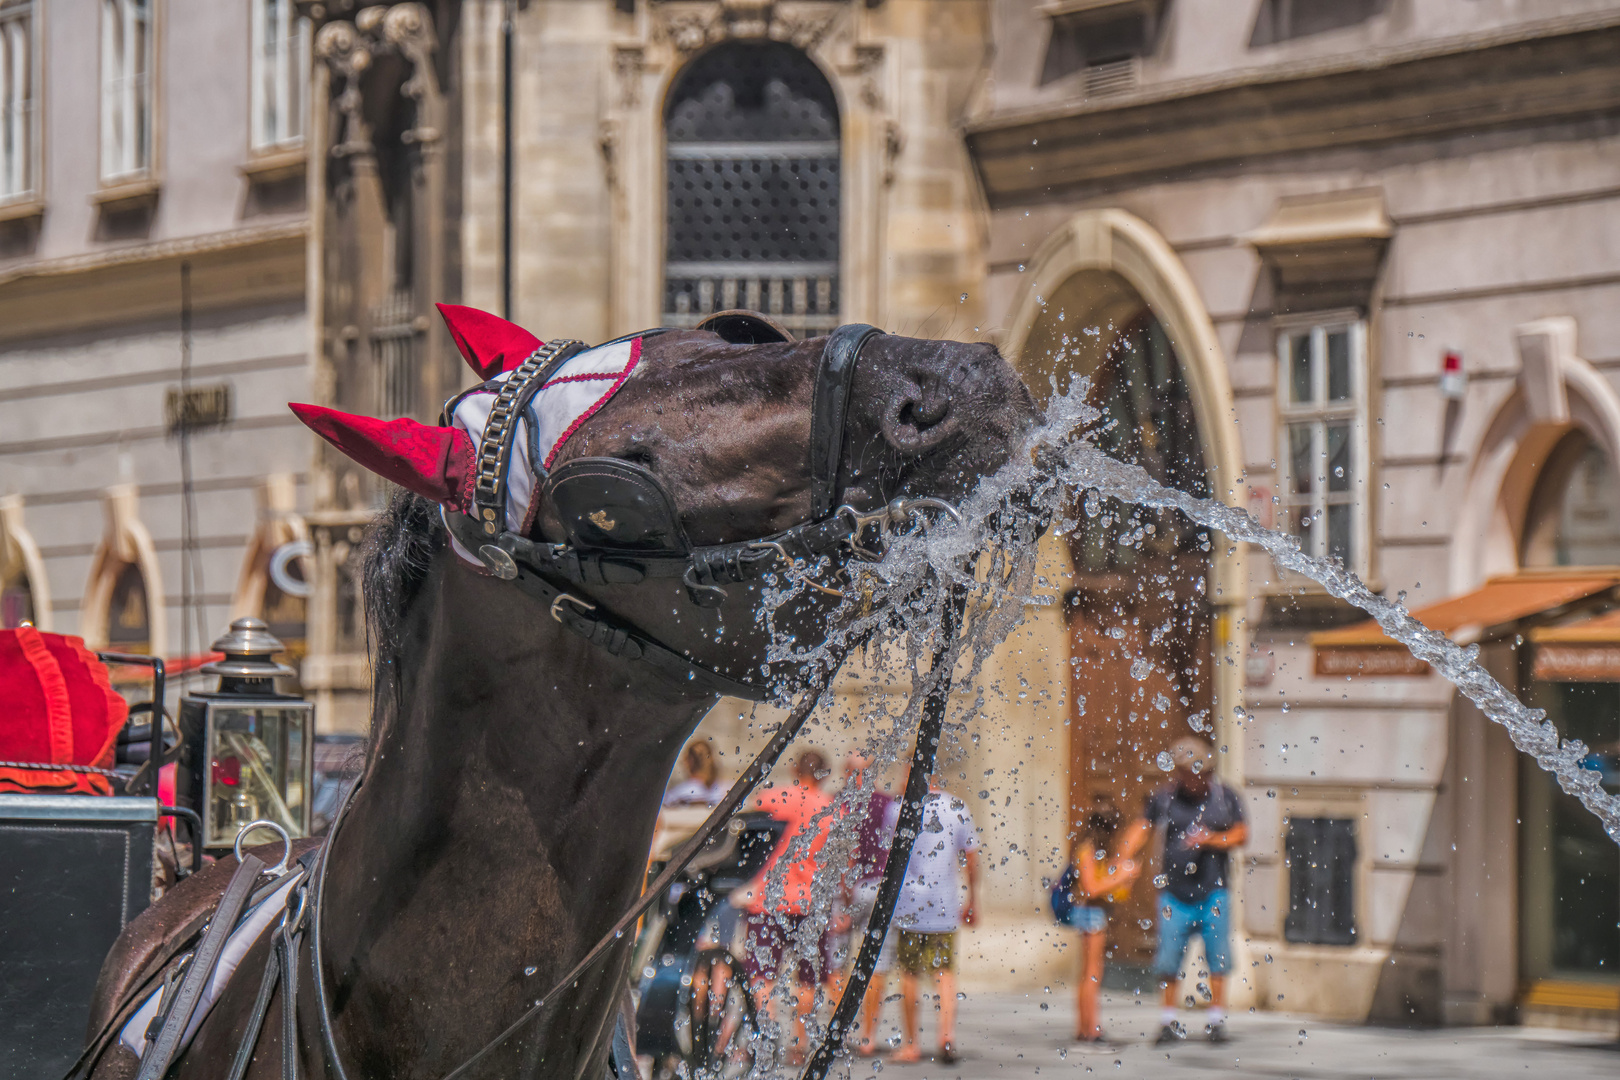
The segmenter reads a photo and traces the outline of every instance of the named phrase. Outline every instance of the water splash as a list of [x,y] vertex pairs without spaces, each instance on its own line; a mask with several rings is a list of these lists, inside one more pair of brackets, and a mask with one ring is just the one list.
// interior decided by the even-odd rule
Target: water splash
[[[1044,419],[1003,469],[984,479],[961,507],[961,524],[932,523],[895,538],[881,563],[853,566],[847,596],[825,641],[808,647],[774,630],[774,613],[808,589],[802,578],[782,579],[767,586],[757,617],[773,632],[767,670],[779,672],[832,663],[858,645],[866,650],[870,667],[894,673],[893,684],[910,683],[910,694],[866,700],[856,720],[867,736],[862,750],[876,765],[846,787],[819,819],[830,819],[828,838],[818,857],[809,912],[791,942],[791,952],[821,967],[820,943],[850,869],[858,831],[882,768],[908,756],[925,700],[942,673],[922,669],[941,627],[953,589],[968,596],[964,630],[949,643],[941,669],[955,672],[956,687],[973,687],[971,695],[952,694],[942,737],[942,767],[978,737],[970,728],[985,713],[987,689],[978,683],[987,660],[1032,608],[1053,603],[1035,574],[1036,544],[1043,528],[1064,536],[1079,527],[1079,515],[1097,516],[1109,498],[1139,507],[1173,511],[1232,540],[1263,548],[1279,567],[1303,575],[1372,616],[1383,630],[1450,681],[1601,821],[1609,835],[1620,842],[1620,798],[1603,790],[1600,774],[1583,766],[1588,750],[1579,740],[1562,740],[1543,711],[1527,707],[1478,664],[1478,646],[1462,647],[1411,617],[1402,603],[1378,596],[1343,566],[1304,554],[1294,537],[1264,528],[1243,510],[1163,486],[1141,468],[1110,458],[1092,440],[1104,423],[1101,412],[1086,403],[1089,380],[1076,379],[1066,393],[1053,392]],[[761,1024],[751,1076],[770,1075],[783,1066],[788,1042],[780,1025],[769,1021]],[[809,857],[817,828],[808,828],[791,842],[767,886],[767,908],[780,907],[787,864]],[[779,1015],[787,1016],[790,979],[778,983]],[[1137,682],[1147,678],[1151,667],[1139,657],[1130,672]],[[813,1043],[825,1035],[812,1014],[806,1030]],[[1194,713],[1192,726],[1205,731],[1211,718]],[[1149,529],[1137,528],[1131,539],[1139,546]],[[1236,703],[1231,713],[1240,720],[1248,714]]]

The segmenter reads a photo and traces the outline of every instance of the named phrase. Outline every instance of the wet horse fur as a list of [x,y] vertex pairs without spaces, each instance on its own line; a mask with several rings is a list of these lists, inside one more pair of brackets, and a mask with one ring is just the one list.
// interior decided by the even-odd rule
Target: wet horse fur
[[[448,548],[434,505],[414,495],[398,495],[371,527],[364,580],[375,675],[372,735],[362,784],[334,842],[321,935],[337,1044],[350,1080],[440,1078],[509,1024],[589,949],[639,893],[661,797],[678,750],[716,698],[592,646],[564,629],[522,591],[468,567]],[[669,486],[693,544],[761,537],[809,518],[808,456],[811,385],[821,341],[735,347],[704,331],[650,336],[637,373],[567,445],[559,459],[609,455],[643,462]],[[900,494],[959,497],[1003,462],[1035,415],[1030,395],[991,346],[885,337],[869,341],[855,376],[840,483],[842,501],[872,507]],[[475,1076],[600,1080],[634,942],[627,936],[593,971],[476,1070]],[[718,611],[687,603],[677,582],[593,589],[591,598],[719,671],[757,679],[767,639],[754,617],[758,587],[737,587]],[[223,1075],[238,1045],[268,952],[268,934],[249,953],[170,1075],[181,1080],[212,1080]],[[226,866],[155,906],[126,932],[140,940],[161,940],[223,890]],[[120,945],[103,970],[91,1032],[102,1028],[154,948]],[[327,1077],[306,959],[299,985],[299,1056],[306,1077]],[[820,639],[832,603],[819,597],[778,612],[777,621],[804,644]],[[280,1076],[279,989],[247,1075],[257,1080]],[[134,1056],[115,1046],[92,1073],[99,1079],[134,1076]],[[539,532],[560,540],[556,524],[541,517]]]

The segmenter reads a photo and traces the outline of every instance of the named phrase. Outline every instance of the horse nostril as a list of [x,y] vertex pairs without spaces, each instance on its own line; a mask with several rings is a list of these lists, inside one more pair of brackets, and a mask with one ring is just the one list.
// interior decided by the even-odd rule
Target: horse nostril
[[948,417],[950,410],[950,402],[949,395],[936,390],[932,392],[924,391],[920,400],[907,400],[901,406],[897,415],[899,422],[921,433],[941,423]]

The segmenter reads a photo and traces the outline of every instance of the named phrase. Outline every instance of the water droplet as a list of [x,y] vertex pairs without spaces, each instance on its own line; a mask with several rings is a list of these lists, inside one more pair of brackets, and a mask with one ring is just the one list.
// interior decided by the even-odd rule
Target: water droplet
[[1139,657],[1132,662],[1130,669],[1130,674],[1133,679],[1140,682],[1146,680],[1152,671],[1152,665],[1148,660]]
[[1167,751],[1160,751],[1157,755],[1155,761],[1158,767],[1162,770],[1168,772],[1174,768],[1174,761],[1171,754]]
[[537,966],[531,965],[524,968],[524,976],[532,976],[538,971]]

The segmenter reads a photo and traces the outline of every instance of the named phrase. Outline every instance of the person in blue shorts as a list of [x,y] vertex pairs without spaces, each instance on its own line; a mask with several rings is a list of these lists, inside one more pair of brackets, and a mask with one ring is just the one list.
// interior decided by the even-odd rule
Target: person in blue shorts
[[1225,976],[1231,965],[1229,878],[1229,851],[1245,842],[1248,833],[1239,794],[1214,778],[1214,749],[1203,739],[1187,736],[1173,745],[1171,782],[1147,796],[1143,817],[1134,823],[1122,847],[1127,858],[1135,856],[1162,825],[1163,839],[1158,944],[1154,967],[1164,991],[1159,1044],[1185,1038],[1186,1032],[1178,1019],[1177,982],[1186,950],[1194,932],[1202,938],[1209,971],[1210,1002],[1205,1027],[1210,1042],[1225,1042]]

